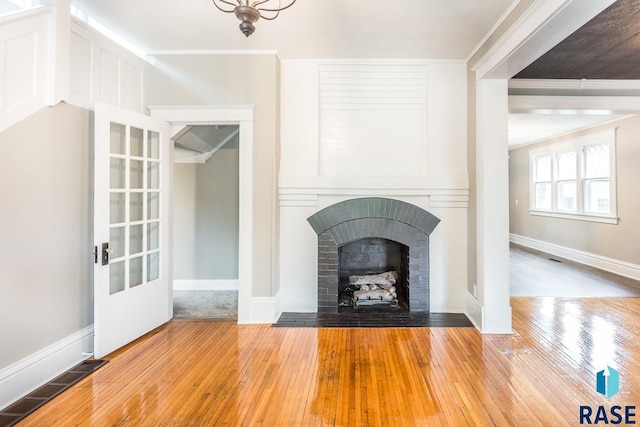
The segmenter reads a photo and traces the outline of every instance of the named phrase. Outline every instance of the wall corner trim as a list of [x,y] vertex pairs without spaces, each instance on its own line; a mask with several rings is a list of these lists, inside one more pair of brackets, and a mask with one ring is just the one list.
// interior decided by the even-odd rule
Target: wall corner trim
[[510,233],[510,242],[551,254],[560,257],[616,274],[636,280],[640,280],[640,265],[627,262],[563,246],[516,234]]
[[250,297],[250,307],[249,322],[242,321],[239,317],[238,322],[240,324],[272,324],[276,322],[278,316],[276,312],[277,308],[277,297]]
[[478,331],[482,331],[482,307],[479,302],[472,294],[467,291],[465,297],[465,304],[466,306],[465,313],[475,327]]
[[37,352],[32,354],[17,362],[0,370],[0,409],[5,408],[19,399],[88,358],[92,352],[93,346],[94,326],[91,325]]

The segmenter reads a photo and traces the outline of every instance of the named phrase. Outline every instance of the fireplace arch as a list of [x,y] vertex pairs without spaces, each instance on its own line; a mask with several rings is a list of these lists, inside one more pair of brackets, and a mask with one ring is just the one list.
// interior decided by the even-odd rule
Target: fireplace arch
[[339,269],[338,248],[351,242],[366,238],[379,238],[399,242],[409,248],[408,280],[409,284],[409,311],[414,312],[429,312],[429,236],[441,220],[423,209],[408,203],[392,199],[372,197],[347,200],[330,206],[309,217],[308,221],[318,236],[318,312],[338,313]]

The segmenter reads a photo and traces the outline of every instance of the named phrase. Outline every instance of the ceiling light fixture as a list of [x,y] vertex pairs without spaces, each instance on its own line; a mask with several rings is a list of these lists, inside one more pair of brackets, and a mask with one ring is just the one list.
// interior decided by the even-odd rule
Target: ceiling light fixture
[[276,0],[236,0],[232,1],[222,0],[212,0],[214,5],[223,12],[228,13],[233,13],[241,22],[239,26],[242,33],[248,38],[255,30],[253,23],[262,18],[266,20],[272,20],[278,17],[280,11],[287,9],[294,4],[297,0],[285,0],[289,3],[282,7],[281,0],[277,0],[278,8],[275,7]]

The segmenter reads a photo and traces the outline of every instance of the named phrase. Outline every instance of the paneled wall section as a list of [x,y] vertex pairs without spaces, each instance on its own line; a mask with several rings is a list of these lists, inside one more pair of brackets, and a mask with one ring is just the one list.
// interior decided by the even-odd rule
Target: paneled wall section
[[0,85],[0,131],[4,130],[46,105],[46,78],[47,46],[51,8],[41,8],[18,14],[0,18]]
[[144,113],[143,95],[143,79],[144,61],[93,30],[85,24],[74,18],[72,22],[70,43],[71,55],[69,99],[70,103],[87,108],[92,108],[96,101],[102,102],[140,113]]
[[327,176],[416,176],[425,175],[427,119],[427,65],[385,65],[331,64],[320,64],[319,69],[320,137],[319,144],[319,174]]

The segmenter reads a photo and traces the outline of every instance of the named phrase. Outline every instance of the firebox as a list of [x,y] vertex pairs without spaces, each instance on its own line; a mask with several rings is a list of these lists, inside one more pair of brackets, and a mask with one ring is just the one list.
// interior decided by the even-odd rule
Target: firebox
[[429,312],[429,236],[441,220],[420,207],[397,200],[382,198],[359,198],[341,202],[325,208],[308,218],[308,221],[318,235],[318,312],[331,313],[339,313],[340,295],[349,284],[349,276],[381,273],[395,271],[397,275],[396,284],[397,304],[410,312]]
[[[339,310],[343,307],[373,306],[402,308],[409,311],[409,248],[402,244],[391,240],[379,238],[364,238],[343,245],[338,248],[339,299],[338,300]],[[373,289],[389,290],[394,289],[391,293],[373,292],[357,292],[367,286],[372,286],[367,281],[373,282],[377,280],[366,278],[378,276],[385,273],[391,273],[393,278],[380,281]]]

